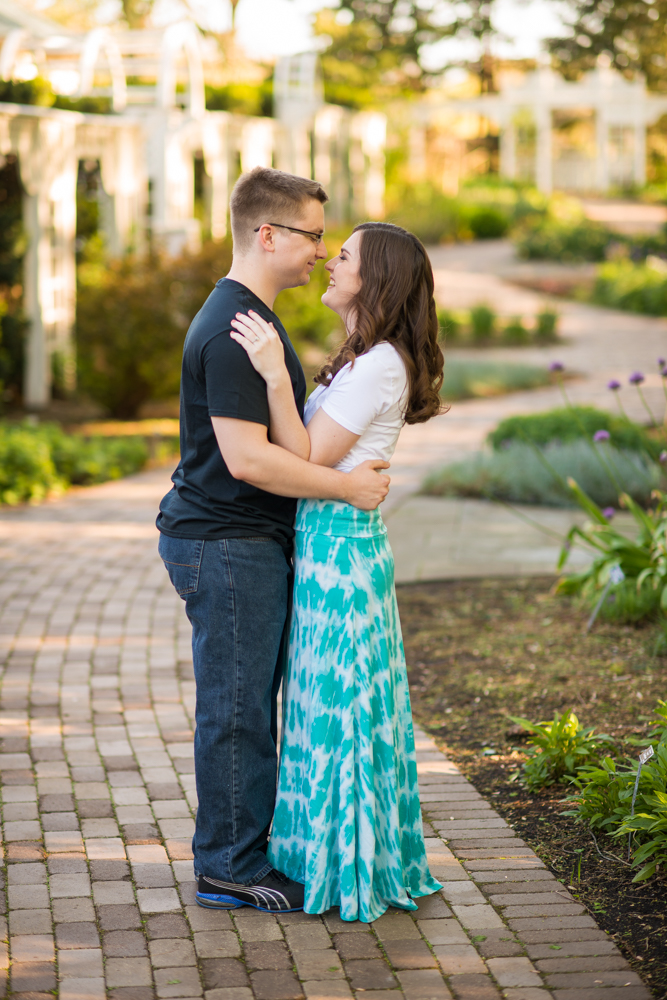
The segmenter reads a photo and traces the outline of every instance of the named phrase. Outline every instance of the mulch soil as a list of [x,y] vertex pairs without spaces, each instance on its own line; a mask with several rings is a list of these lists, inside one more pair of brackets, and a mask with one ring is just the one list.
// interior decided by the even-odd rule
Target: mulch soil
[[656,653],[659,630],[655,623],[633,626],[599,621],[587,636],[584,631],[589,611],[572,599],[552,595],[553,578],[508,578],[402,585],[397,588],[415,717],[433,736],[484,796],[585,906],[616,943],[659,1000],[667,999],[667,873],[661,872],[647,882],[632,884],[634,872],[627,864],[627,844],[595,834],[564,813],[572,786],[556,785],[536,793],[527,792],[514,777],[524,760],[525,733],[509,716],[521,716],[536,722],[552,718],[555,711],[574,710],[581,722],[616,738],[615,757],[636,756],[639,749],[626,743],[627,737],[641,737],[657,722],[652,712],[658,700],[667,698],[667,657]]

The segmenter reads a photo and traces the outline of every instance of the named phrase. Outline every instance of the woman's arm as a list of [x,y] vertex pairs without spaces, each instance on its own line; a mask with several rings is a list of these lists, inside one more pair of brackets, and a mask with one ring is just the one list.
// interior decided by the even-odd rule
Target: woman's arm
[[361,436],[348,430],[338,423],[321,408],[314,415],[306,428],[310,441],[310,454],[309,461],[315,464],[333,468],[349,451]]
[[247,317],[239,313],[231,323],[233,329],[229,335],[246,350],[252,364],[266,382],[270,416],[269,438],[272,443],[307,461],[311,451],[310,439],[297,410],[290,377],[285,364],[284,345],[273,325],[268,323],[256,312],[250,311]]

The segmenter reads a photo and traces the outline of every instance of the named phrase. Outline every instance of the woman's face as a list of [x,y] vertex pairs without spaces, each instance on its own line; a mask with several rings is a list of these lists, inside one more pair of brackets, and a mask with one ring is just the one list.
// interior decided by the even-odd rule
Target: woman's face
[[362,231],[357,231],[352,234],[343,245],[339,254],[325,264],[325,268],[330,274],[330,283],[322,298],[323,303],[341,316],[345,323],[349,320],[350,303],[361,287],[361,282],[359,274]]

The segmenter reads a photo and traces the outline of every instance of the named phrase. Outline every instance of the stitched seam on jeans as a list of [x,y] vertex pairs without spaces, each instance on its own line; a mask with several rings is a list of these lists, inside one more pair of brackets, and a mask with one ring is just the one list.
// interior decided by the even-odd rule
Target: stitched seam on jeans
[[[229,551],[226,538],[221,540],[225,556],[225,561],[229,582],[229,588],[231,599],[231,605],[234,648],[234,690],[231,746],[232,758],[232,835],[232,841],[235,846],[237,842],[237,818],[236,814],[237,792],[237,764],[236,741],[238,693],[239,688],[238,653],[238,635],[236,615],[236,605],[233,576],[231,569]],[[232,851],[230,850],[228,857],[228,868],[231,882],[235,880],[232,868]]]

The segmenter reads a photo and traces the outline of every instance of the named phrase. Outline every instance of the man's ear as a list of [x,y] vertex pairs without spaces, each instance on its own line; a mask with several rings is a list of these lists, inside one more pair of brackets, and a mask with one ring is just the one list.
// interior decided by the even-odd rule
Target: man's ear
[[276,251],[275,236],[275,232],[269,224],[264,224],[259,227],[258,234],[259,242],[261,247],[264,251],[272,253]]

